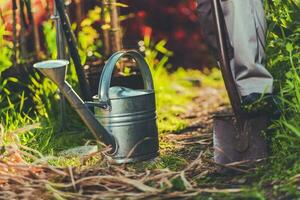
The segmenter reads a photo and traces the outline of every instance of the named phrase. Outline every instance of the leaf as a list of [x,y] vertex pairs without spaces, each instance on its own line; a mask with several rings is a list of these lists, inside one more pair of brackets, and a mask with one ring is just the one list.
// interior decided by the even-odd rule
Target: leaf
[[87,26],[91,26],[92,24],[92,20],[87,18],[88,19],[84,19],[81,23],[81,27]]
[[300,129],[297,127],[296,127],[293,125],[287,122],[283,122],[284,125],[299,137],[300,137]]
[[291,53],[292,52],[294,48],[292,44],[291,43],[287,43],[286,46],[286,50]]
[[7,80],[14,83],[18,83],[18,79],[14,77],[9,77]]
[[109,24],[105,24],[101,26],[102,30],[109,30],[110,29],[110,25]]
[[116,6],[119,7],[127,8],[129,6],[127,4],[121,3],[117,2],[119,3],[116,3]]

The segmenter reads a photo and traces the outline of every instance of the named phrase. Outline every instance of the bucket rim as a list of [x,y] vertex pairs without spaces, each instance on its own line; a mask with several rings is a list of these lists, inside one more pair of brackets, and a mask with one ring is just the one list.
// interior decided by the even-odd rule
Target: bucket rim
[[[144,96],[154,95],[155,93],[155,91],[153,90],[148,90],[140,89],[147,92],[148,93],[136,95],[132,96],[128,96],[120,97],[109,98],[109,100],[117,100],[124,99],[133,98],[137,97]],[[99,102],[99,98],[97,93],[96,95],[93,96],[93,100],[97,102]]]

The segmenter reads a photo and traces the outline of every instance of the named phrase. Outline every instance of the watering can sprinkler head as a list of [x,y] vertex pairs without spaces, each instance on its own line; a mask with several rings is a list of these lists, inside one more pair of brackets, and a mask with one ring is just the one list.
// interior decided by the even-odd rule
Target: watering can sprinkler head
[[39,62],[32,65],[37,69],[44,75],[54,82],[59,88],[71,105],[76,111],[82,120],[87,126],[91,131],[96,139],[99,139],[99,136],[101,136],[105,144],[110,145],[113,147],[112,154],[117,151],[118,147],[115,139],[97,120],[89,109],[88,107],[72,88],[65,80],[66,76],[67,66],[70,62],[66,60],[49,60],[47,61]]
[[47,60],[49,61],[45,61],[33,64],[34,68],[38,69],[42,74],[49,78],[56,84],[60,87],[62,87],[65,83],[65,81],[67,66],[69,63],[69,61],[65,60]]

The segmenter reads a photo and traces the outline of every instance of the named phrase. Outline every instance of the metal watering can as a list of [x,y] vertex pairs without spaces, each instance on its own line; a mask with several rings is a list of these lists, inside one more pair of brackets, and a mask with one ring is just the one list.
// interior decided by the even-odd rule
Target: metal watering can
[[[61,91],[96,138],[101,137],[105,144],[112,146],[112,151],[107,154],[112,158],[115,163],[126,163],[140,161],[154,158],[159,155],[159,148],[158,133],[156,121],[156,113],[155,96],[152,78],[149,68],[142,55],[135,51],[131,50],[129,51],[121,51],[114,54],[110,57],[103,69],[99,84],[98,95],[93,97],[93,102],[83,102],[71,87],[65,80],[66,67],[70,62],[63,60],[53,60],[36,63],[34,67],[38,69],[46,76],[56,83]],[[134,59],[141,71],[145,88],[141,90],[135,90],[123,87],[110,87],[110,83],[114,68],[118,61],[125,56]],[[94,107],[95,115],[89,109],[90,105]]]

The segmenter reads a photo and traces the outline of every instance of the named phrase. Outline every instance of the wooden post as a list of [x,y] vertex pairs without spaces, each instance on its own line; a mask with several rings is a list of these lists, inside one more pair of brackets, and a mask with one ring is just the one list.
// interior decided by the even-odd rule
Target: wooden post
[[76,33],[78,33],[81,22],[83,18],[83,12],[82,7],[81,0],[76,0],[74,1],[75,3],[75,7],[76,11],[75,9],[76,15],[76,25],[77,23]]
[[123,48],[122,47],[121,31],[118,17],[119,16],[118,13],[117,4],[116,0],[109,0],[109,4],[110,18],[110,25],[111,23],[110,34],[111,52],[112,53],[117,52],[115,51],[119,51]]
[[27,59],[28,57],[27,49],[26,36],[26,28],[27,28],[25,16],[24,9],[24,2],[23,0],[19,0],[20,10],[19,8],[20,24],[21,28],[20,29],[19,39],[20,57],[22,60],[22,61]]
[[110,39],[109,35],[109,31],[108,27],[109,25],[106,18],[107,7],[104,1],[106,0],[102,0],[101,5],[101,18],[103,22],[102,27],[102,32],[103,32],[102,36],[104,52],[104,57],[106,58],[111,54]]
[[38,29],[38,25],[35,22],[32,10],[31,1],[32,0],[25,0],[26,8],[27,6],[28,17],[30,22],[32,26],[32,32],[34,39],[34,46],[36,60],[37,58],[38,60],[41,54],[40,41]]
[[17,4],[16,0],[12,0],[13,10],[12,9],[13,13],[13,51],[14,49],[13,54],[13,65],[15,66],[17,63],[17,40],[18,42],[17,37],[17,23],[16,14],[17,8]]

